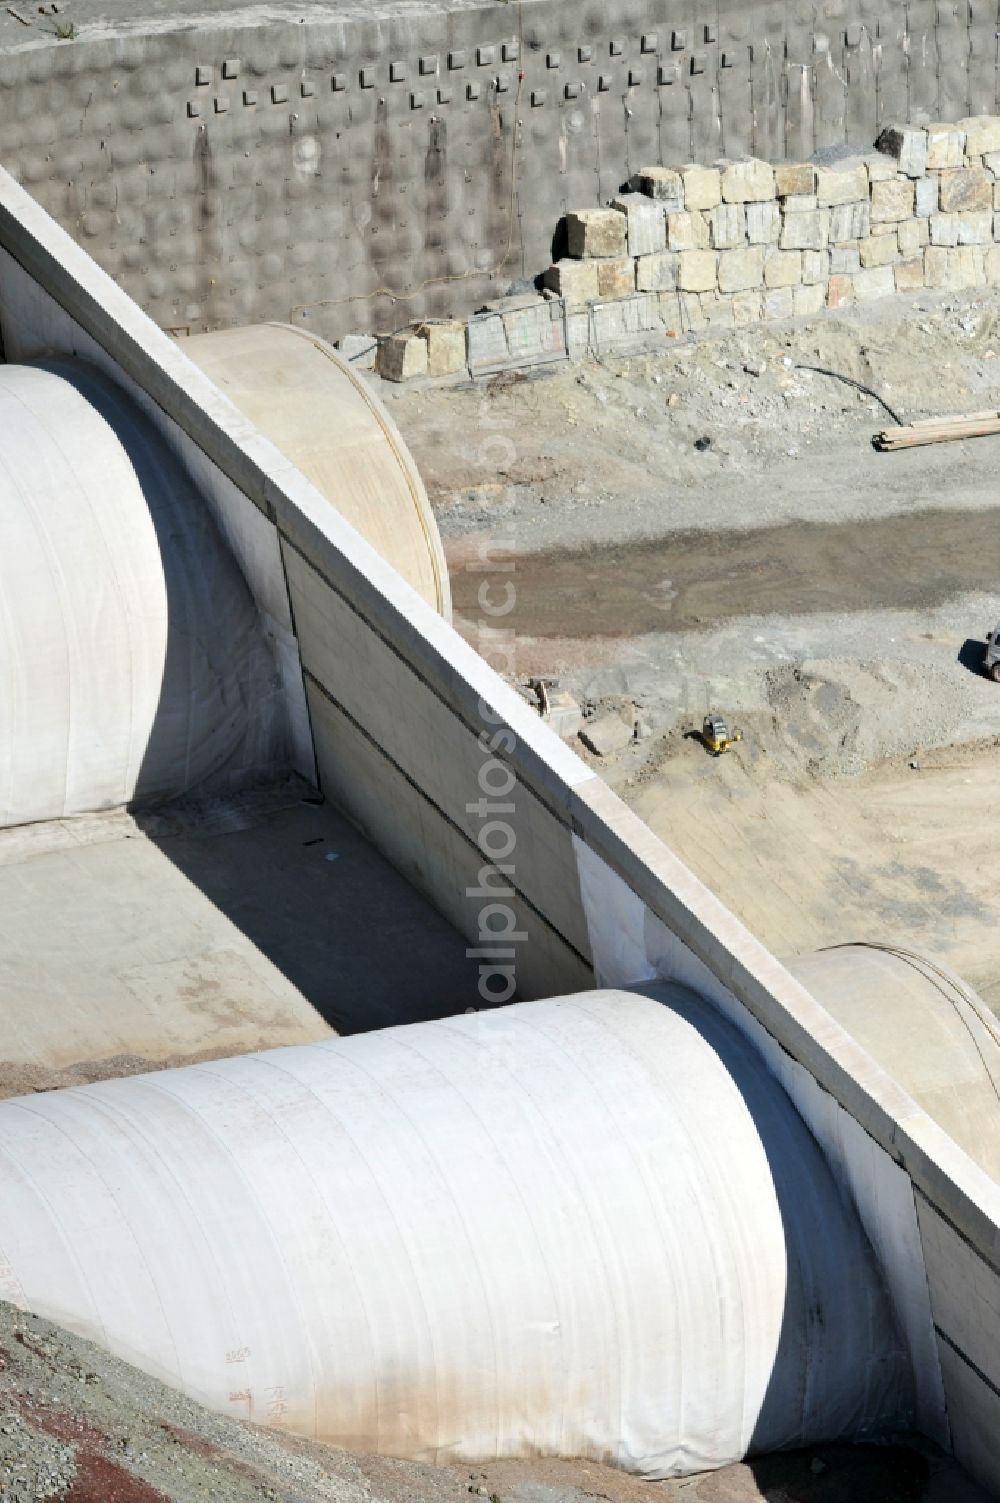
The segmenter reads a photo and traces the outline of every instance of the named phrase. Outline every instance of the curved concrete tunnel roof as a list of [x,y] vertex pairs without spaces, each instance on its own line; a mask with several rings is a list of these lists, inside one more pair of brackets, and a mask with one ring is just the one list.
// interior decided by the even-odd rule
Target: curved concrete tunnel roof
[[5,500],[0,512],[0,766],[0,828],[177,796],[208,782],[283,771],[288,761],[285,717],[271,650],[245,581],[188,477],[144,416],[107,377],[80,361],[64,360],[28,366],[0,365],[0,478]]
[[973,1160],[1000,1184],[1000,1023],[974,991],[938,961],[898,945],[859,943],[839,946],[788,961],[788,969],[833,1016]]
[[598,992],[0,1103],[0,1267],[22,1304],[91,1338],[212,1407],[353,1448],[431,1460],[544,1454],[598,1458],[654,1478],[718,1466],[747,1453],[906,1426],[911,1416],[910,1374],[875,1259],[818,1146],[752,1047],[700,999],[678,987],[654,987],[645,994]]
[[280,323],[225,330],[184,339],[181,348],[217,385],[433,608],[451,620],[451,598],[448,571],[440,536],[422,478],[395,423],[373,389],[331,345],[307,331]]

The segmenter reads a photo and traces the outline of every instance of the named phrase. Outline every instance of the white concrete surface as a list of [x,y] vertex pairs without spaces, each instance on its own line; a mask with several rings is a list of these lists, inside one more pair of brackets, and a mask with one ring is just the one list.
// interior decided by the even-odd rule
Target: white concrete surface
[[80,361],[56,361],[44,366],[0,365],[0,561],[0,827],[183,795],[197,786],[282,774],[290,761],[289,731],[270,645],[246,582],[189,479],[143,416],[105,375]]
[[0,831],[0,985],[3,1025],[0,1041],[0,1096],[149,1068],[299,1043],[454,1013],[479,1004],[476,969],[459,934],[330,806],[304,801],[305,785],[294,783],[248,795],[167,805],[138,820],[122,812]]
[[756,1051],[693,994],[657,988],[646,996],[600,992],[0,1103],[0,1263],[25,1306],[66,1324],[217,1409],[357,1449],[435,1462],[547,1455],[609,1461],[651,1478],[705,1471],[746,1454],[907,1426],[912,1402],[909,1368],[874,1257],[817,1146]]

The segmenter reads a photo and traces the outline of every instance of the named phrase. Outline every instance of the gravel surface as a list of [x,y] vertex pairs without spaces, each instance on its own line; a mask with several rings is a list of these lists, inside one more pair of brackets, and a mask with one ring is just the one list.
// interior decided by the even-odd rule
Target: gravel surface
[[790,1503],[980,1503],[983,1497],[940,1452],[915,1439],[899,1438],[878,1446],[826,1447],[727,1468],[715,1474],[674,1483],[646,1483],[593,1462],[537,1461],[485,1463],[480,1467],[436,1467],[348,1453],[253,1427],[209,1412],[53,1324],[0,1303],[0,1500],[4,1503],[234,1503],[466,1503],[483,1498],[493,1503],[584,1503],[591,1498],[613,1503],[752,1503],[765,1498]]
[[[470,390],[379,385],[419,464],[447,541],[486,530],[494,537],[511,537],[522,553],[658,535],[693,528],[755,529],[791,520],[836,521],[906,514],[935,494],[940,506],[969,511],[995,508],[995,439],[881,455],[871,450],[871,436],[892,423],[878,401],[847,383],[804,367],[819,367],[867,385],[906,421],[933,414],[976,411],[1000,404],[1000,301],[995,294],[924,294],[778,325],[670,341],[661,353],[550,366],[528,381],[501,379]],[[510,444],[486,443],[501,434]]]

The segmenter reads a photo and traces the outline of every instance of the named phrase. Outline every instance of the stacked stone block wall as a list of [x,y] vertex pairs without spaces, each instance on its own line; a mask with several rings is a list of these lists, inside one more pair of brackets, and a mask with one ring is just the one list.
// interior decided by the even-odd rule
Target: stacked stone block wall
[[[773,165],[755,158],[639,169],[629,191],[613,197],[608,206],[573,209],[565,217],[562,238],[567,253],[545,270],[541,297],[509,299],[493,306],[468,326],[466,360],[452,326],[449,363],[433,371],[419,352],[410,354],[410,373],[439,375],[481,371],[630,342],[650,342],[659,334],[737,327],[868,302],[921,288],[959,290],[1000,286],[1000,116],[982,115],[950,124],[887,127],[871,154],[826,166],[810,163]],[[559,304],[563,337],[541,346],[512,336],[549,299]],[[378,367],[390,379],[404,379],[398,352],[414,338],[404,333],[387,342]]]

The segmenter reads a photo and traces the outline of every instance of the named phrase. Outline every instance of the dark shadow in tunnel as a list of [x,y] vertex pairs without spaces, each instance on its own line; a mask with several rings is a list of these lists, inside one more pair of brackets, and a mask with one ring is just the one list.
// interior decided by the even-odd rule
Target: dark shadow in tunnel
[[[272,965],[294,986],[327,1024],[343,1034],[461,1012],[480,1004],[477,964],[466,956],[464,938],[316,790],[292,775],[287,710],[270,642],[246,581],[197,489],[152,425],[119,388],[93,367],[73,360],[45,364],[74,387],[114,430],[135,471],[154,527],[166,586],[167,642],[159,701],[129,810],[181,879],[157,876],[161,904],[169,909],[171,890],[187,915],[186,943],[193,933],[210,961],[204,996],[218,1018],[260,1017],[264,1032],[277,995],[266,983]],[[244,945],[230,975],[218,958],[230,952],[229,923],[250,941],[260,960],[260,987],[247,967]],[[192,920],[187,880],[205,899],[202,920]],[[126,879],[115,878],[103,896],[126,905]],[[164,912],[161,948],[181,945]],[[191,996],[165,1002],[168,1007],[198,1006]],[[177,958],[198,970],[199,956],[177,954]],[[131,966],[123,937],[122,969]]]
[[[768,1164],[783,1228],[787,1274],[778,1345],[748,1450],[751,1457],[803,1446],[907,1431],[913,1423],[914,1397],[909,1360],[878,1265],[856,1212],[836,1184],[826,1158],[782,1086],[747,1039],[707,1001],[682,987],[654,985],[628,988],[661,1001],[699,1033],[721,1063],[746,1104]],[[752,1323],[755,1313],[749,1308],[744,1317]]]

